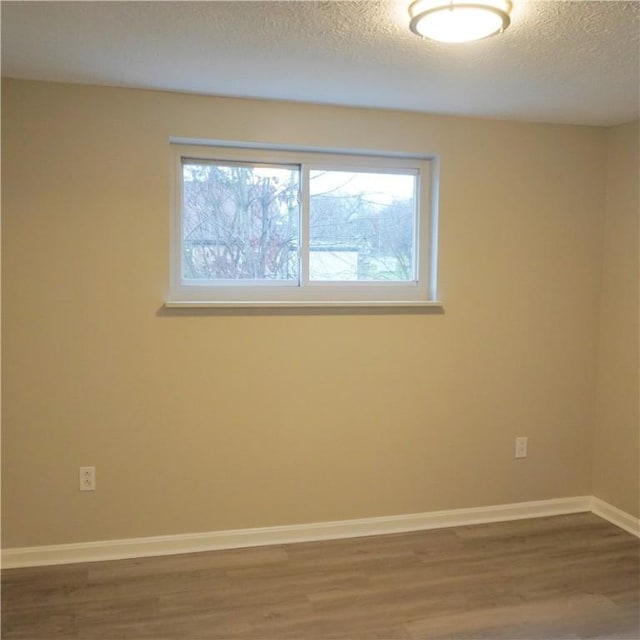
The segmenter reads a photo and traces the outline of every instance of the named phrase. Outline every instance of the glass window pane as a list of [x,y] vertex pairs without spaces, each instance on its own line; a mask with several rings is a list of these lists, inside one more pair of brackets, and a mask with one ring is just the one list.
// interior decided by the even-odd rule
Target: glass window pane
[[299,167],[292,166],[249,165],[185,161],[183,165],[183,209],[182,224],[183,244],[182,275],[184,279],[199,280],[228,280],[297,281],[299,276]]
[[310,281],[415,281],[416,174],[311,170],[310,178]]

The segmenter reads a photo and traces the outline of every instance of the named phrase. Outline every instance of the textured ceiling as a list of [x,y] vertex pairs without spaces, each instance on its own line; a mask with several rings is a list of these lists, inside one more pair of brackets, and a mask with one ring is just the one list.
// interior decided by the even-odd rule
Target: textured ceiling
[[209,94],[289,100],[560,123],[612,125],[640,118],[640,1],[600,1],[514,0],[511,26],[503,35],[459,46],[422,40],[408,31],[408,0],[368,0],[228,2],[18,2],[3,0],[2,5],[2,76],[171,90]]

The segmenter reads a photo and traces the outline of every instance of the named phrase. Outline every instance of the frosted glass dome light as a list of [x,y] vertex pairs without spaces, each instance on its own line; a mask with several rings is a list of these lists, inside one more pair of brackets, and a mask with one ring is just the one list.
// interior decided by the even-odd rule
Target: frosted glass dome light
[[416,0],[409,6],[409,13],[411,17],[410,28],[416,35],[441,42],[454,43],[467,42],[482,39],[503,32],[510,24],[509,14],[513,4],[508,0],[485,0],[481,2],[466,2],[454,0]]

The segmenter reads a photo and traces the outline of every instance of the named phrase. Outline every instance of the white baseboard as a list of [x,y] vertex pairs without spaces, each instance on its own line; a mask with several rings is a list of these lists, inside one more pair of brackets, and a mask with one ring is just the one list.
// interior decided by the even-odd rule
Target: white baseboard
[[2,567],[10,568],[51,565],[179,554],[237,548],[357,537],[416,531],[456,526],[567,514],[591,511],[592,496],[575,497],[422,513],[331,522],[211,532],[57,545],[2,549]]
[[613,524],[640,538],[640,519],[633,516],[596,497],[592,497],[591,511],[600,517],[607,520]]

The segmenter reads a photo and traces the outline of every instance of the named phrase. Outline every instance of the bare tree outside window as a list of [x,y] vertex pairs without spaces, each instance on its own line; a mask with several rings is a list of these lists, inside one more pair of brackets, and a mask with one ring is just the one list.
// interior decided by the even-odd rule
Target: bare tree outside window
[[299,275],[299,167],[185,162],[183,166],[183,278],[197,280],[297,280]]
[[414,252],[416,219],[415,187],[416,177],[411,174],[311,170],[310,175],[310,279],[322,281],[352,280],[357,281],[409,281],[415,278]]

